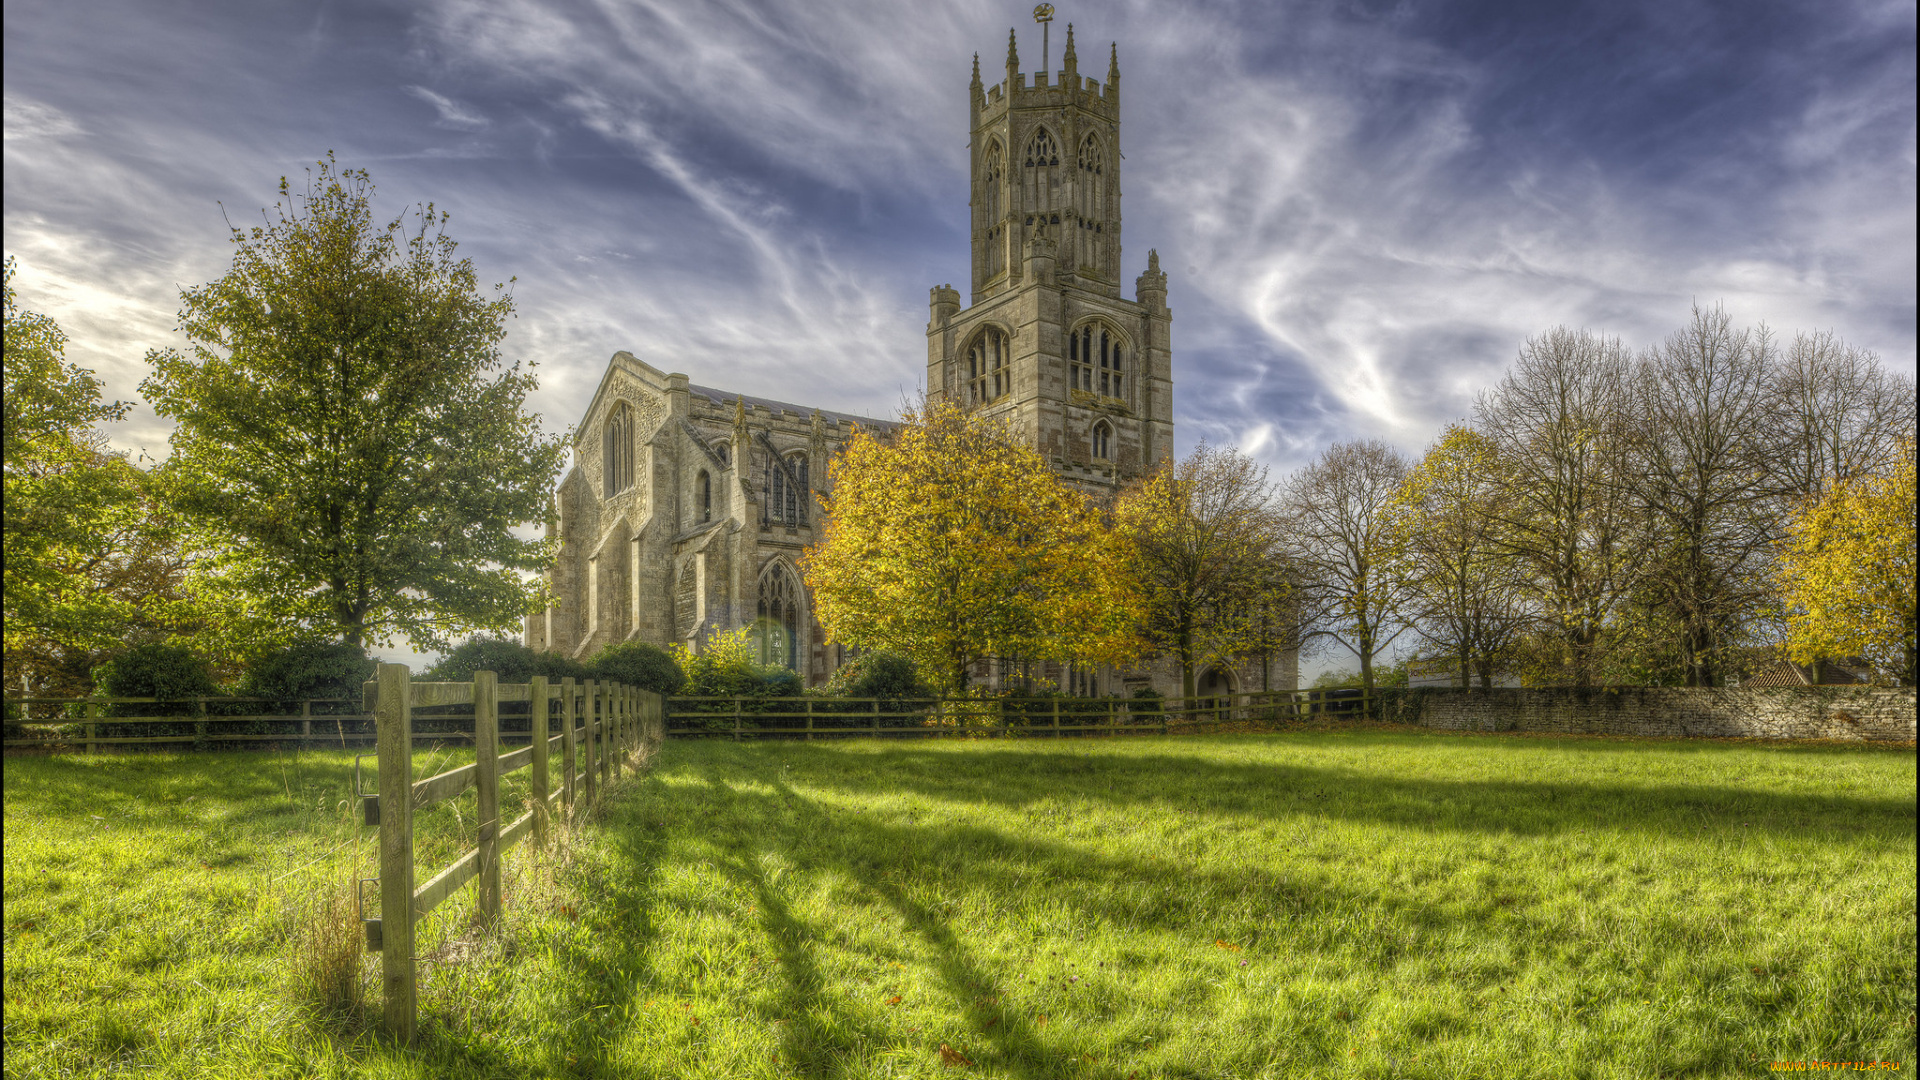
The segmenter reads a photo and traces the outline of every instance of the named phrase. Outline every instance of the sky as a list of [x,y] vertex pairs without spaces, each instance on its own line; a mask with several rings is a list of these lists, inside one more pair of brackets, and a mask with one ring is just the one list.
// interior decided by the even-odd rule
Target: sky
[[[639,2],[180,3],[174,0],[10,0],[5,6],[5,241],[22,305],[53,316],[70,335],[69,358],[97,371],[109,396],[137,403],[110,437],[122,448],[164,457],[169,424],[137,402],[148,349],[174,346],[179,293],[227,270],[230,226],[251,224],[324,153],[373,175],[380,214],[432,201],[485,282],[514,280],[508,357],[537,365],[534,407],[553,431],[576,422],[615,350],[711,385],[851,412],[891,416],[924,379],[927,288],[947,281],[967,289],[967,88],[975,51],[989,80],[1003,70],[1008,27],[1017,28],[1023,69],[1040,70],[1040,31],[1024,3]],[[1122,70],[1123,281],[1142,271],[1151,247],[1171,279],[1177,445],[1233,444],[1284,475],[1340,440],[1377,437],[1416,454],[1500,375],[1526,337],[1565,323],[1648,347],[1682,326],[1693,303],[1724,303],[1739,322],[1833,331],[1910,376],[1915,368],[1915,6],[1913,2],[1629,0],[1554,2],[1056,3],[1050,68],[1073,22],[1083,69],[1103,76],[1110,41]]]

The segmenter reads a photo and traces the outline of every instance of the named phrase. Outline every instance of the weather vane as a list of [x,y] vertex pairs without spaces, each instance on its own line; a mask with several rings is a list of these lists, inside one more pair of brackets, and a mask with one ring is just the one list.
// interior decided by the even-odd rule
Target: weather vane
[[1048,71],[1050,23],[1054,15],[1054,7],[1050,4],[1043,3],[1037,5],[1033,10],[1033,19],[1043,27],[1043,61],[1041,70],[1043,74]]

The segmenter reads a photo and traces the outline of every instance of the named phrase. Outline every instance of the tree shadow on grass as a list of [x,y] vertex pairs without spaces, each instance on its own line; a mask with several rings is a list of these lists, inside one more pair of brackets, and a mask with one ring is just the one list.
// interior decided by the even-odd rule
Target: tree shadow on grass
[[1532,836],[1598,829],[1694,837],[1705,827],[1749,827],[1787,838],[1857,843],[1864,838],[1887,841],[1912,838],[1917,820],[1911,791],[1881,798],[1837,794],[1770,791],[1712,785],[1628,784],[1607,781],[1456,779],[1397,776],[1333,765],[1320,767],[1268,762],[1230,762],[1171,750],[1106,754],[973,744],[966,754],[893,744],[871,752],[865,768],[852,768],[843,747],[789,743],[734,748],[730,756],[752,772],[765,767],[754,760],[775,754],[791,782],[862,796],[908,794],[949,801],[1020,808],[1077,798],[1129,808],[1169,808],[1277,822],[1299,817],[1327,818],[1413,829]]

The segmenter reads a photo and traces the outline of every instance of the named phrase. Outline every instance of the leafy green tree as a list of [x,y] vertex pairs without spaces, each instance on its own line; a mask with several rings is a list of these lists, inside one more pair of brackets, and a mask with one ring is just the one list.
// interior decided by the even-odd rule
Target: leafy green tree
[[245,670],[236,688],[238,695],[292,699],[317,698],[344,698],[357,704],[361,700],[363,684],[375,677],[378,662],[359,647],[339,642],[316,642],[297,644],[268,654],[258,659]]
[[331,632],[352,646],[403,638],[443,649],[459,632],[512,627],[539,599],[529,575],[546,565],[547,544],[515,536],[513,526],[540,520],[563,454],[561,439],[544,437],[523,403],[535,380],[498,350],[513,305],[504,285],[483,296],[470,260],[456,259],[445,216],[428,205],[379,228],[371,213],[373,185],[365,171],[337,168],[329,155],[302,194],[281,181],[279,203],[260,226],[233,230],[234,260],[224,278],[182,293],[181,325],[191,349],[151,353],[153,372],[141,386],[160,414],[178,422],[165,472],[171,497],[213,557],[206,568],[229,592]]

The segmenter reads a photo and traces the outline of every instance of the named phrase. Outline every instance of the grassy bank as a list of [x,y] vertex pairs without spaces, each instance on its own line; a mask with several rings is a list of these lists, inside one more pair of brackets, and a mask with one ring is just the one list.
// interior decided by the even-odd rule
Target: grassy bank
[[287,992],[284,886],[268,880],[359,831],[302,803],[302,774],[324,802],[345,789],[339,757],[304,754],[283,777],[271,755],[251,755],[250,790],[211,804],[206,773],[239,756],[9,762],[6,780],[7,1075],[31,1076],[157,1065],[161,1075],[887,1076],[943,1074],[942,1044],[980,1076],[1757,1076],[1774,1060],[1914,1060],[1915,758],[1910,750],[1741,744],[1332,733],[1208,738],[1012,742],[674,743],[574,846],[550,885],[526,889],[499,935],[463,937],[468,899],[428,921],[427,966],[421,1044],[404,1056]]

